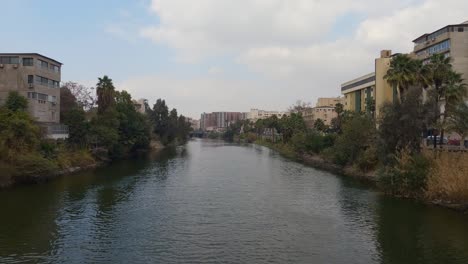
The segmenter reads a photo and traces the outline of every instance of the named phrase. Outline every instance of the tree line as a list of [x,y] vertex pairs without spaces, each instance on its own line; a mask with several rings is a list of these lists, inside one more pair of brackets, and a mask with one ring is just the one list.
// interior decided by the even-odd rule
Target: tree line
[[[460,74],[454,71],[449,58],[442,55],[434,55],[425,62],[413,59],[406,55],[397,55],[392,60],[385,78],[394,89],[398,96],[394,102],[388,102],[381,107],[378,119],[375,114],[375,103],[371,99],[362,113],[345,111],[343,105],[337,103],[335,110],[337,117],[333,119],[329,128],[321,121],[316,121],[311,129],[307,128],[300,111],[296,111],[287,116],[273,117],[252,122],[245,120],[229,126],[225,139],[232,140],[235,136],[250,142],[263,142],[285,152],[301,157],[305,155],[317,155],[327,161],[342,167],[352,168],[362,174],[374,171],[378,176],[378,181],[384,190],[399,195],[417,196],[423,194],[427,188],[428,176],[433,170],[433,164],[437,163],[438,156],[429,156],[422,153],[423,135],[430,134],[439,135],[442,141],[445,131],[456,132],[462,137],[459,147],[463,147],[464,139],[468,134],[468,107],[465,102],[466,96],[466,86]],[[275,143],[271,142],[271,137],[264,137],[266,129],[273,129],[281,135],[281,140]]]
[[3,173],[3,182],[14,181],[16,176],[30,179],[45,175],[50,175],[67,168],[88,166],[100,161],[107,161],[123,158],[142,150],[149,150],[152,141],[158,141],[165,145],[177,145],[185,143],[191,128],[187,119],[182,115],[178,115],[176,108],[170,111],[164,100],[158,99],[152,108],[145,102],[145,114],[137,111],[131,96],[128,92],[116,90],[112,81],[107,75],[99,79],[95,89],[74,83],[68,82],[61,88],[60,105],[61,123],[69,126],[69,137],[64,141],[48,139],[38,123],[28,114],[28,100],[16,92],[10,92],[4,103],[0,108],[0,169]]

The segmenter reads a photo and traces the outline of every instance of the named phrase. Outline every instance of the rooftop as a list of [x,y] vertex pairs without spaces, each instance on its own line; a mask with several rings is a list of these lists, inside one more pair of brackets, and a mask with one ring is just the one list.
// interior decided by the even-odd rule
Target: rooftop
[[63,65],[62,63],[49,57],[43,55],[38,53],[0,53],[0,56],[37,56],[42,57],[46,59],[50,60],[58,64]]
[[453,24],[445,26],[437,30],[430,33],[426,33],[420,36],[414,40],[412,41],[415,42],[416,42],[422,38],[424,38],[434,33],[447,28],[450,27],[457,27],[455,26],[462,27],[468,27],[468,21],[465,21],[465,22],[458,24]]

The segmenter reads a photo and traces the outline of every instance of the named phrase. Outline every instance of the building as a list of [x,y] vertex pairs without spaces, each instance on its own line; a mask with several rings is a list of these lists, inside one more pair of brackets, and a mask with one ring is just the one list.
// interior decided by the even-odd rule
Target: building
[[[413,41],[414,45],[413,56],[418,59],[423,60],[423,63],[427,63],[433,54],[444,54],[445,57],[450,57],[453,68],[453,70],[461,74],[467,85],[468,83],[468,20],[466,22],[459,24],[448,25],[433,32],[424,34]],[[448,136],[456,139],[460,139],[460,136],[455,133],[453,133]],[[445,110],[444,102],[441,102],[441,111]]]
[[315,107],[305,109],[302,113],[303,118],[308,128],[313,128],[314,124],[317,119],[324,121],[325,125],[330,126],[333,119],[337,117],[338,115],[335,110],[335,106],[338,104],[342,104],[345,105],[345,97],[336,97],[334,98],[320,98],[318,99]]
[[68,131],[67,127],[60,125],[60,91],[61,71],[62,63],[48,57],[35,53],[0,53],[0,104],[3,104],[10,91],[16,91],[20,94],[28,99],[28,112],[44,129],[48,133],[49,137],[56,138],[67,137]]
[[134,106],[136,111],[142,114],[145,114],[146,112],[146,105],[148,105],[148,100],[146,99],[141,99],[137,100],[133,100],[133,104]]
[[343,97],[333,97],[331,98],[318,98],[317,102],[315,107],[323,107],[325,106],[334,107],[338,104],[340,104],[344,105],[345,103],[345,98]]
[[414,46],[413,54],[415,57],[424,61],[428,61],[430,56],[434,54],[443,54],[447,57],[451,57],[452,61],[453,69],[462,75],[463,79],[468,83],[468,21],[460,24],[448,25],[438,30],[431,33],[427,33],[413,40]]
[[204,131],[212,131],[217,130],[217,131],[225,129],[231,124],[241,120],[244,120],[246,115],[245,113],[237,112],[215,112],[211,113],[205,113],[201,114],[200,123],[200,129]]
[[265,119],[274,116],[274,115],[280,118],[284,115],[288,113],[287,112],[275,111],[269,111],[257,109],[251,109],[249,113],[247,113],[247,119],[251,120],[251,121],[255,122],[260,119]]
[[393,56],[390,50],[383,50],[380,57],[375,60],[375,71],[342,84],[341,87],[341,91],[344,96],[344,106],[345,110],[359,112],[368,111],[367,106],[367,102],[370,100],[375,103],[375,108],[376,116],[379,116],[379,110],[384,103],[388,102],[392,102],[396,99],[397,93],[396,91],[384,78],[387,72],[390,67],[390,63]]

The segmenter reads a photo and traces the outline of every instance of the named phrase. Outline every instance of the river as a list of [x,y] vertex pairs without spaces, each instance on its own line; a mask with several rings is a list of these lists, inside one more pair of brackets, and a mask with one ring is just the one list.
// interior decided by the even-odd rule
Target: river
[[191,141],[184,147],[113,164],[107,167],[58,179],[42,185],[24,186],[0,192],[0,263],[412,263],[468,263],[468,217],[446,209],[422,205],[417,202],[386,197],[356,181],[311,168],[284,158],[274,151],[255,145],[239,145],[200,139]]

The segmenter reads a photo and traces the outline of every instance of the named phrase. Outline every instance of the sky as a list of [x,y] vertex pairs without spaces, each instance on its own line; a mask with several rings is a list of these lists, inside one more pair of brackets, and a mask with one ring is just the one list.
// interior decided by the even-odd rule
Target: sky
[[177,108],[179,113],[198,119],[202,112],[227,111],[248,112],[252,107],[268,110],[285,110],[298,100],[314,104],[319,97],[340,97],[340,84],[373,71],[375,59],[384,48],[403,53],[411,52],[413,45],[412,40],[425,33],[434,31],[446,25],[468,21],[468,0],[232,0],[84,0],[76,1],[54,0],[0,0],[3,25],[0,29],[0,52],[36,52],[63,62],[62,81],[74,81],[89,86],[95,86],[98,77],[107,75],[112,78],[117,89],[129,91],[135,99],[146,98],[151,103],[162,97],[171,108]]

